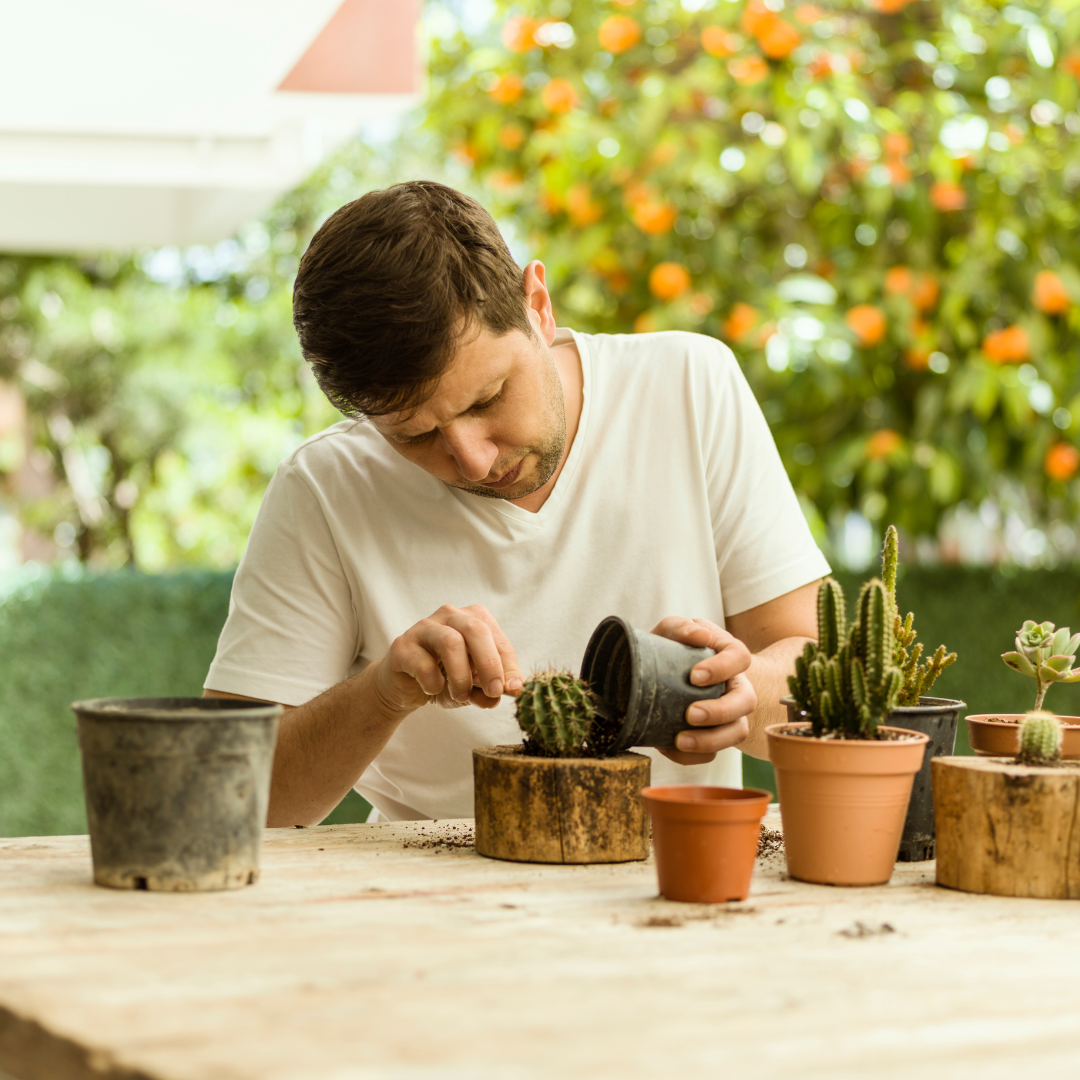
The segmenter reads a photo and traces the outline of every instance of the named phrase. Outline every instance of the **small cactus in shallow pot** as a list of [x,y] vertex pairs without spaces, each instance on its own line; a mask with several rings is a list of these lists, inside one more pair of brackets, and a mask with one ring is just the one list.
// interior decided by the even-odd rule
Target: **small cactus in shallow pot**
[[572,757],[595,756],[590,743],[597,711],[594,695],[585,683],[568,671],[549,669],[537,672],[526,681],[517,699],[516,718],[525,736],[524,750],[528,754],[547,757]]
[[902,671],[893,663],[894,643],[893,622],[886,589],[878,578],[865,583],[860,593],[857,619],[848,627],[844,595],[838,583],[830,578],[823,580],[818,593],[818,643],[808,642],[796,663],[796,673],[788,679],[791,695],[810,721],[814,735],[832,734],[857,738],[876,738],[878,726],[896,706],[902,683]]
[[1080,682],[1080,669],[1073,668],[1080,641],[1080,634],[1071,635],[1069,627],[1056,629],[1053,622],[1036,623],[1032,620],[1026,620],[1016,636],[1016,651],[1002,654],[1002,659],[1010,668],[1035,679],[1037,688],[1035,710],[1041,710],[1047,690],[1054,682],[1073,683]]
[[1022,722],[1020,730],[1020,750],[1016,762],[1023,764],[1047,764],[1060,760],[1062,743],[1062,728],[1060,720],[1053,714],[1038,709],[1027,714]]

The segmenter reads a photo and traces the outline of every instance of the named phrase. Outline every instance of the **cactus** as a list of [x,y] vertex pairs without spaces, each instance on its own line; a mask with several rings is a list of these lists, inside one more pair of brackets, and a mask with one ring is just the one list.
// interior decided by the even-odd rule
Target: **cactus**
[[1025,716],[1020,729],[1020,751],[1017,758],[1018,763],[1027,764],[1044,764],[1059,760],[1061,755],[1062,731],[1060,720],[1053,714],[1039,710],[1033,710]]
[[549,669],[537,672],[526,681],[517,699],[516,718],[525,736],[525,749],[527,753],[551,757],[570,757],[591,756],[589,742],[596,711],[595,698],[586,684],[569,672]]
[[1073,683],[1080,681],[1080,669],[1074,669],[1073,665],[1080,642],[1080,634],[1072,635],[1068,626],[1057,630],[1052,622],[1037,624],[1032,620],[1026,620],[1016,636],[1016,651],[1004,653],[1001,657],[1007,666],[1036,680],[1037,691],[1034,710],[1041,710],[1047,690],[1054,682]]
[[882,555],[882,581],[888,597],[892,615],[894,642],[893,662],[902,672],[903,680],[899,700],[900,705],[917,705],[921,696],[928,693],[944,669],[956,661],[957,654],[946,650],[945,645],[939,645],[930,660],[921,662],[924,649],[922,643],[916,643],[916,632],[913,627],[913,612],[901,617],[896,601],[896,581],[899,556],[897,529],[891,524],[886,531]]
[[796,671],[788,680],[790,692],[809,719],[815,736],[833,732],[853,737],[875,738],[879,723],[896,707],[903,675],[893,662],[894,648],[893,628],[887,592],[880,579],[865,583],[860,593],[857,619],[848,627],[844,594],[835,579],[825,579],[818,590],[818,643],[809,642],[796,661]]

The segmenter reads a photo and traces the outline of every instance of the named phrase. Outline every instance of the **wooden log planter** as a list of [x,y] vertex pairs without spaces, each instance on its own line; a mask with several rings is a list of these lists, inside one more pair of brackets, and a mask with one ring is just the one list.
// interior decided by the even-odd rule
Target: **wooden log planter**
[[481,855],[510,861],[581,864],[623,862],[647,859],[649,852],[648,822],[640,792],[650,783],[650,761],[646,756],[628,752],[605,758],[557,758],[524,755],[520,746],[494,746],[473,750],[475,794],[475,849]]
[[931,762],[937,837],[937,884],[951,888],[992,895],[1057,899],[1080,899],[1080,763],[1041,767],[1021,765],[1008,758],[939,757]]

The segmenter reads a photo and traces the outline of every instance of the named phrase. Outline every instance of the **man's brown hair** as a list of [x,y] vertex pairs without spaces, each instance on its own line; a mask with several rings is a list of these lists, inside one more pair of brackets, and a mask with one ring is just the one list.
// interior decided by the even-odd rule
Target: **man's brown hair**
[[430,395],[464,334],[485,328],[498,337],[514,329],[534,335],[526,311],[523,273],[512,257],[493,219],[476,200],[435,182],[414,181],[369,193],[337,210],[315,234],[300,263],[293,294],[293,317],[303,353],[326,397],[345,415],[356,417],[382,415],[416,408]]

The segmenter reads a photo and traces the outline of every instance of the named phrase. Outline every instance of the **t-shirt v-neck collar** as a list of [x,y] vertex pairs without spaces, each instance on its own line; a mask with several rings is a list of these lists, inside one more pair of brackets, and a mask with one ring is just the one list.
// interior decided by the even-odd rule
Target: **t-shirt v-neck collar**
[[490,499],[453,488],[447,488],[460,505],[477,514],[495,514],[514,522],[536,529],[542,528],[557,515],[573,484],[583,456],[587,439],[592,398],[592,357],[589,345],[584,336],[569,328],[564,328],[576,346],[581,360],[583,396],[581,413],[572,446],[553,490],[541,508],[535,512],[524,509],[507,500]]

